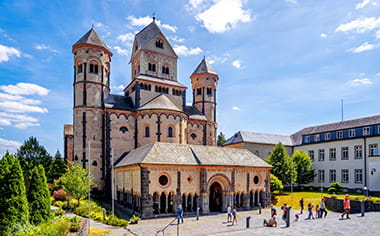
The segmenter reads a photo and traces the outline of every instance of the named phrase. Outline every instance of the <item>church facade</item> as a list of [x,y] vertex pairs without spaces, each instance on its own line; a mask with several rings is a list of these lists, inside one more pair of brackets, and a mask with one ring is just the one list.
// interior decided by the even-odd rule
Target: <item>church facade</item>
[[[120,203],[133,209],[138,209],[144,217],[150,217],[156,213],[168,213],[174,205],[183,203],[189,210],[193,210],[194,206],[200,206],[205,213],[211,210],[224,210],[228,204],[234,204],[237,198],[241,206],[249,207],[250,197],[254,201],[256,191],[256,203],[261,199],[266,206],[269,200],[269,174],[270,166],[246,150],[231,149],[227,157],[223,148],[215,147],[217,130],[216,113],[216,93],[219,76],[204,57],[190,77],[193,102],[191,106],[186,105],[186,87],[177,80],[177,61],[178,57],[167,39],[153,19],[151,23],[135,35],[130,61],[131,69],[131,80],[124,90],[124,95],[110,94],[111,51],[93,28],[89,31],[73,45],[72,50],[74,58],[74,86],[73,124],[65,125],[64,132],[65,158],[70,161],[81,163],[84,168],[92,167],[98,190],[111,192],[111,166],[115,166],[116,192]],[[236,179],[240,172],[245,174],[241,181],[245,180],[240,192],[235,191]],[[219,197],[209,198],[210,192],[215,190]],[[214,156],[203,156],[203,152],[212,152]],[[216,181],[206,177],[219,176]],[[192,187],[185,184],[191,178]],[[206,184],[219,183],[212,188]],[[161,180],[166,178],[167,184],[162,184]],[[181,192],[186,192],[185,201]],[[222,156],[231,161],[223,161]],[[157,199],[158,193],[162,201]],[[252,186],[248,183],[257,183]]]

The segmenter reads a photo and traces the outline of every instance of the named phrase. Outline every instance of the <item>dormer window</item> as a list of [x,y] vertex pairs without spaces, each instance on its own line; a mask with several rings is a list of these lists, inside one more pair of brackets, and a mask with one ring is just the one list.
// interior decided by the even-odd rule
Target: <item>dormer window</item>
[[159,39],[157,39],[156,42],[156,47],[159,48],[163,49],[163,40]]
[[156,65],[151,63],[148,63],[148,70],[154,72],[156,71]]
[[96,64],[92,64],[91,62],[90,67],[90,71],[88,72],[98,74],[98,65]]
[[81,64],[80,63],[77,67],[77,74],[84,72],[83,71],[83,65]]
[[168,76],[169,72],[169,67],[165,66],[162,66],[162,72],[163,74],[167,74]]

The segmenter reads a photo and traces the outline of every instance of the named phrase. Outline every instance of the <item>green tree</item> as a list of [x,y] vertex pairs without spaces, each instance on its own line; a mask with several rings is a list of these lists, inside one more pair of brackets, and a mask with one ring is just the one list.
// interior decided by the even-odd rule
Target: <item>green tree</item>
[[296,183],[301,184],[306,184],[312,182],[315,175],[314,174],[314,170],[312,170],[312,162],[310,157],[306,152],[297,150],[293,153],[292,157],[294,165],[296,169],[297,175]]
[[[272,165],[272,168],[271,173],[275,175],[278,179],[282,181],[283,184],[288,184],[295,183],[297,176],[296,168],[294,168],[292,161],[287,152],[283,144],[279,143],[280,144],[275,145],[272,150],[271,155],[269,156],[265,159],[268,163]],[[293,180],[292,178],[293,175]]]
[[[66,192],[73,197],[78,200],[78,206],[79,204],[79,200],[84,199],[87,195],[88,197],[88,176],[87,172],[80,164],[72,163],[71,164],[72,166],[67,171],[64,175],[62,175],[60,179],[63,184],[63,187]],[[90,175],[90,188],[96,187],[93,181],[94,177],[91,173]]]
[[58,179],[67,171],[67,167],[59,151],[57,149],[56,155],[55,153],[54,159],[51,164],[46,175],[48,183],[54,183],[54,181]]
[[271,174],[270,175],[270,184],[271,192],[278,190],[281,191],[284,187],[281,181],[281,180],[278,179],[275,175]]
[[28,193],[29,211],[30,215],[30,222],[36,225],[47,220],[51,217],[51,213],[50,204],[51,206],[50,193],[48,187],[44,169],[42,165],[37,165],[39,166],[35,166],[31,172],[31,178],[30,185]]
[[28,205],[26,194],[26,192],[22,170],[19,161],[12,155],[7,152],[0,161],[0,235],[6,235],[8,230],[17,224],[22,225],[27,224],[29,220]]
[[38,140],[34,137],[30,137],[29,139],[25,141],[23,145],[18,149],[16,155],[21,165],[26,183],[28,189],[31,171],[34,167],[40,164],[45,168],[45,172],[47,172],[52,162],[52,158],[47,151],[43,146],[39,144]]
[[217,144],[218,146],[222,146],[226,141],[225,136],[221,131],[217,137]]

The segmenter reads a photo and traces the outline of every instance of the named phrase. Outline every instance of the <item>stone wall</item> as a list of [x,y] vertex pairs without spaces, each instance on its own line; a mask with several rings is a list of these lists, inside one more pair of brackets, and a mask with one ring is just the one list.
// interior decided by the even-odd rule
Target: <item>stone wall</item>
[[[343,204],[343,199],[332,198],[328,197],[324,197],[327,206],[331,209],[338,212],[342,212],[344,211]],[[365,205],[365,210],[366,212],[373,211],[380,211],[380,204],[374,203],[371,201],[364,201]],[[360,213],[361,211],[361,201],[357,200],[350,200],[351,206],[351,213]]]

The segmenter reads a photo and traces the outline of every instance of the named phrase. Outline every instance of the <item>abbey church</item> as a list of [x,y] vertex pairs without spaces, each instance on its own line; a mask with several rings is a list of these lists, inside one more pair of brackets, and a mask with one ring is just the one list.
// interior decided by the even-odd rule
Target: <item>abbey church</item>
[[[224,148],[216,147],[217,124],[216,115],[218,75],[204,57],[190,76],[192,87],[190,91],[193,97],[192,106],[186,105],[186,87],[177,80],[177,61],[178,57],[167,39],[154,20],[135,35],[130,61],[131,69],[131,81],[125,86],[124,95],[111,94],[110,87],[111,65],[112,52],[92,28],[73,45],[74,83],[73,124],[64,125],[64,153],[67,160],[82,164],[84,168],[91,167],[99,191],[111,193],[111,178],[115,181],[115,200],[126,208],[139,212],[142,217],[147,218],[162,215],[172,214],[180,203],[186,211],[194,211],[198,206],[205,214],[211,211],[225,211],[228,205],[235,205],[243,209],[249,209],[259,205],[266,206],[270,203],[269,171],[272,167],[246,149]],[[115,170],[113,179],[111,169],[112,165]]]

